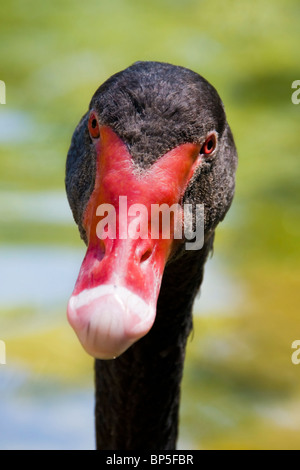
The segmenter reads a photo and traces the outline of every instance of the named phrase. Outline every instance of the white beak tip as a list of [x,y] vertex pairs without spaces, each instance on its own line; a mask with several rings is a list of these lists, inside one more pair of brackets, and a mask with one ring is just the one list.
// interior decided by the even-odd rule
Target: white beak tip
[[82,345],[88,354],[99,359],[113,359],[119,356],[124,352],[134,343],[148,333],[154,323],[156,311],[154,306],[147,304],[143,299],[126,288],[121,286],[105,285],[94,288],[85,290],[77,295],[73,295],[70,299],[68,306],[67,314],[69,322],[75,331]]

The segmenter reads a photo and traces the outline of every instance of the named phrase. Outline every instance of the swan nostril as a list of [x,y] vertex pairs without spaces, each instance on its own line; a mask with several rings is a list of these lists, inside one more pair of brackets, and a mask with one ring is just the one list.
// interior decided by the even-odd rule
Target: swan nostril
[[142,256],[140,261],[141,263],[145,261],[151,256],[152,250],[148,249]]

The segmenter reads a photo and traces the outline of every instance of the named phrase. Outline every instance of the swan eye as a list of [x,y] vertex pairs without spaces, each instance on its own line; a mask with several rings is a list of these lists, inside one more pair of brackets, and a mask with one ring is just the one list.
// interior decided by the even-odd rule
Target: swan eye
[[89,118],[88,127],[90,135],[93,139],[95,139],[99,138],[100,134],[100,130],[98,121],[96,115],[93,113],[91,113]]
[[215,150],[217,142],[216,136],[213,132],[213,134],[210,134],[204,143],[201,149],[200,153],[205,155],[209,155]]

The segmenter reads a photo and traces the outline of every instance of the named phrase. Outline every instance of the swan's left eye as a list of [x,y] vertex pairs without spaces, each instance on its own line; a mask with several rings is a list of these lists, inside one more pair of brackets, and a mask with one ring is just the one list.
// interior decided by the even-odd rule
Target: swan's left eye
[[210,134],[204,143],[201,149],[200,153],[205,155],[209,155],[215,150],[217,142],[216,136],[213,132],[213,134]]
[[93,139],[99,138],[100,134],[100,130],[98,121],[96,115],[93,113],[91,113],[89,118],[88,127],[90,135]]

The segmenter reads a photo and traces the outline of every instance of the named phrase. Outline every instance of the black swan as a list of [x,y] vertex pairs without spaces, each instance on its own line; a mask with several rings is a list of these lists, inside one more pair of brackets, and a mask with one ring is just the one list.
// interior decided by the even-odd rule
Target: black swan
[[[168,450],[176,448],[180,391],[187,338],[192,328],[192,305],[202,281],[205,261],[213,246],[214,232],[217,225],[224,217],[231,204],[234,192],[237,155],[233,137],[225,116],[224,107],[214,87],[198,74],[186,68],[158,62],[138,62],[111,77],[94,93],[87,113],[83,116],[73,135],[66,163],[66,187],[69,203],[82,238],[88,247],[75,288],[68,305],[68,319],[86,351],[95,358],[97,448],[103,450]],[[189,205],[194,209],[200,204],[204,205],[204,233],[202,249],[186,249],[187,237],[174,237],[179,211],[170,214],[173,222],[169,238],[162,236],[162,225],[158,229],[158,236],[124,236],[130,232],[121,231],[129,221],[150,227],[151,217],[131,209],[136,203],[150,209],[151,205]],[[190,221],[195,234],[196,212],[192,209]]]

